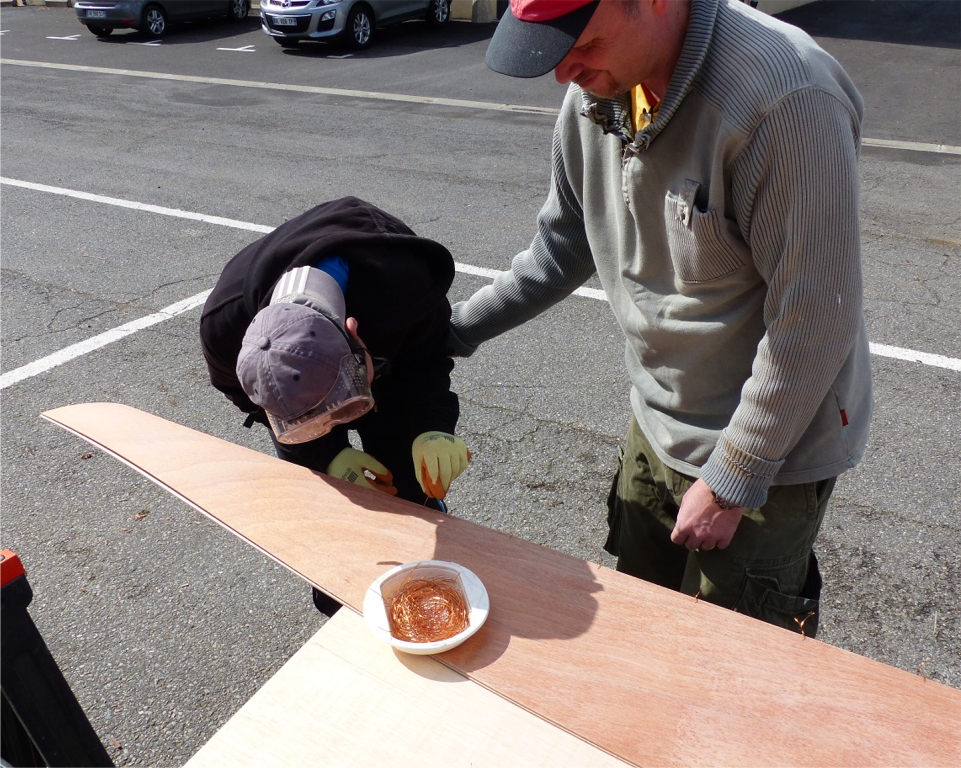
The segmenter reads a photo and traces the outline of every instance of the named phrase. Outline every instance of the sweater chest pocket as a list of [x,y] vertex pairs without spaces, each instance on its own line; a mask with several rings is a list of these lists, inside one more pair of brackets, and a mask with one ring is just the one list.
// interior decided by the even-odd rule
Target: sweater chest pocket
[[748,259],[747,249],[742,244],[740,248],[726,235],[727,225],[723,224],[715,210],[700,211],[695,204],[695,197],[700,186],[696,181],[686,180],[679,193],[668,192],[665,201],[665,219],[671,258],[677,278],[684,283],[703,283],[729,275],[744,265]]

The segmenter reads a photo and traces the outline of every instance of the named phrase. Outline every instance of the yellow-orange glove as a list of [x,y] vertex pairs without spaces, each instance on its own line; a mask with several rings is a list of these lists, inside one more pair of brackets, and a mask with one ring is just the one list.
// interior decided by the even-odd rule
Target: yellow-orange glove
[[448,491],[451,481],[457,477],[467,468],[471,455],[463,440],[447,433],[436,431],[421,433],[413,442],[412,452],[415,474],[422,489],[429,498],[443,499]]
[[398,491],[392,484],[393,478],[392,473],[374,457],[352,448],[345,448],[334,458],[328,467],[327,474],[340,479],[385,493],[394,497]]

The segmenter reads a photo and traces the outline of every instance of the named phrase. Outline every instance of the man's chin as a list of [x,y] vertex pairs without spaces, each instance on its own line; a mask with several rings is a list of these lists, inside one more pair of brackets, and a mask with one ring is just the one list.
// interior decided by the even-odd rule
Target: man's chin
[[581,89],[595,98],[602,99],[615,99],[627,93],[627,90],[606,82],[605,79],[599,76],[595,76],[585,80],[583,84],[577,83]]
[[614,100],[624,95],[628,92],[621,89],[602,89],[595,86],[588,88],[581,88],[586,92],[597,99]]

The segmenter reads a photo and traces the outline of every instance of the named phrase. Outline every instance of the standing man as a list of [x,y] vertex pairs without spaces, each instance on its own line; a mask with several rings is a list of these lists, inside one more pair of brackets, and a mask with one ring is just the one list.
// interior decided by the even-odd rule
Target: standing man
[[570,84],[553,137],[551,186],[530,248],[516,256],[509,271],[453,309],[451,347],[467,357],[483,342],[536,316],[568,295],[596,271],[626,340],[633,416],[609,501],[610,534],[605,548],[617,557],[617,569],[811,636],[816,632],[821,581],[812,548],[837,476],[861,460],[872,410],[869,346],[863,319],[858,206],[861,97],[841,67],[803,32],[732,0],[513,0],[487,50],[487,66],[508,76],[535,77],[553,70],[557,81]]

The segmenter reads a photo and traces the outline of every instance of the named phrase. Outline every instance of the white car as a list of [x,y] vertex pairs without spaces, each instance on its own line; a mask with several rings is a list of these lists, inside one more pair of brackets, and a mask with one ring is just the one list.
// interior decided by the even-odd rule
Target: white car
[[389,24],[420,18],[425,19],[428,25],[438,27],[445,25],[450,20],[450,0],[261,0],[260,6],[263,30],[284,47],[293,47],[303,40],[322,40],[341,39],[355,49],[365,49],[371,44],[376,29]]

